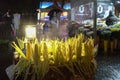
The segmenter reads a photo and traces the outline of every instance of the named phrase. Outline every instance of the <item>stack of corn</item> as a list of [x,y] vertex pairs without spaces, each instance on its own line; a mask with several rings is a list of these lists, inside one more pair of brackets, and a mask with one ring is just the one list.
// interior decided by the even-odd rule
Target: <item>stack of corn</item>
[[[81,80],[86,80],[86,78],[89,78],[89,80],[92,75],[93,77],[96,69],[96,63],[94,58],[96,50],[95,46],[94,45],[94,40],[91,38],[85,39],[84,35],[80,34],[79,36],[72,38],[70,38],[66,41],[62,41],[55,39],[57,40],[41,40],[39,43],[36,39],[34,42],[30,42],[24,43],[24,40],[20,42],[19,40],[19,45],[16,45],[16,43],[12,43],[12,45],[20,55],[20,59],[18,63],[16,64],[15,71],[17,70],[17,74],[16,79],[17,79],[19,75],[24,74],[24,80],[28,80],[28,74],[29,76],[30,74],[30,78],[29,80],[45,80],[44,78],[47,73],[51,70],[55,71],[56,72],[65,78],[62,80],[68,80],[68,79],[64,77],[66,76],[62,74],[65,72],[63,72],[58,68],[63,66],[67,68],[72,75],[73,76],[78,75],[83,77],[83,79]],[[21,49],[20,45],[24,45],[25,43],[25,46],[24,46],[26,50],[25,54],[22,50],[23,46]]]

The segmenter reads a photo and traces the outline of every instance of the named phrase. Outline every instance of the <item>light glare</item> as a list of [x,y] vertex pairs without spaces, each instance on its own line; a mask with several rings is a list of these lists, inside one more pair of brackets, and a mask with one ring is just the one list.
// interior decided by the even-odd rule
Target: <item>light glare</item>
[[29,27],[27,28],[26,29],[26,37],[29,38],[36,38],[36,28],[34,27]]

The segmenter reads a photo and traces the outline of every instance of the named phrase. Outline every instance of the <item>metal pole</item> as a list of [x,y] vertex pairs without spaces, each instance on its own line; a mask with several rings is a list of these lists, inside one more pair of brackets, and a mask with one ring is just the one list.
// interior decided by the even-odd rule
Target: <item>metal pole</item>
[[97,25],[97,0],[94,0],[94,11],[93,15],[94,13],[94,18],[93,23],[94,21],[93,25],[94,29],[93,27],[94,34],[93,37],[94,35],[94,43],[96,44],[97,31],[96,27]]

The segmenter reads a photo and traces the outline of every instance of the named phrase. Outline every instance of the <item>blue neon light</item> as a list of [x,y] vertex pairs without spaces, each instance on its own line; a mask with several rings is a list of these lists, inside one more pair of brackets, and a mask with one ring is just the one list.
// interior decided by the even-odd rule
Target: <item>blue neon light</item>
[[67,9],[71,9],[71,7],[70,3],[66,3],[63,7],[63,8],[69,10]]
[[[46,8],[51,6],[54,5],[54,2],[40,2],[39,7],[40,8]],[[71,9],[71,4],[70,3],[66,3],[63,7],[63,8],[69,10],[67,9]],[[61,7],[61,3],[58,2],[58,6]]]
[[51,2],[40,2],[39,8],[46,8],[51,6],[55,3]]

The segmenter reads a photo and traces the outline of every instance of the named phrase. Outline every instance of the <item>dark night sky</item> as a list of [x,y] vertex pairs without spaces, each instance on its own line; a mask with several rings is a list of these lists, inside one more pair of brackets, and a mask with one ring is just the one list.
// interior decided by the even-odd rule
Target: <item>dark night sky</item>
[[38,9],[39,3],[40,0],[0,0],[0,10],[4,10],[4,11],[9,9],[15,11],[32,11],[36,9],[37,7]]
[[[35,11],[35,8],[36,10],[39,6],[39,2],[42,1],[56,1],[54,0],[0,0],[0,10],[4,10],[4,11],[9,9],[15,11],[20,11],[24,12],[27,11],[32,12],[30,11]],[[62,2],[67,1],[69,0],[67,0],[55,0],[58,1],[64,1]]]

